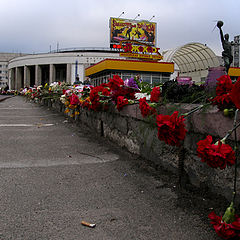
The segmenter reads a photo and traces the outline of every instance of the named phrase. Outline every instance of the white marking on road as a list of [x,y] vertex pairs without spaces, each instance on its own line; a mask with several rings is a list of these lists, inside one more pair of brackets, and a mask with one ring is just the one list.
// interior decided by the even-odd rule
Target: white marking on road
[[32,126],[43,127],[52,126],[55,124],[43,124],[39,123],[41,124],[0,124],[0,127],[34,127]]
[[5,168],[30,168],[41,167],[62,166],[72,166],[76,165],[95,164],[111,162],[115,161],[119,159],[119,156],[115,154],[109,152],[107,155],[103,154],[101,154],[97,156],[89,156],[81,154],[73,156],[72,158],[66,157],[68,158],[47,159],[43,159],[40,157],[35,157],[34,161],[30,159],[31,160],[25,159],[18,159],[18,162],[0,162],[0,169]]
[[[25,116],[27,115],[21,116],[14,116],[14,118],[23,118],[24,116],[24,118],[28,117],[33,118],[35,117],[40,118],[44,118],[52,116],[57,116],[58,115],[59,117],[59,114],[49,114],[47,115],[43,115],[39,116],[35,115],[29,115]],[[9,114],[8,116],[0,116],[0,118],[9,118]]]
[[29,108],[11,108],[13,107],[5,108],[1,108],[0,106],[0,109],[9,110],[20,110],[27,109],[27,110],[40,109],[36,107],[35,109],[35,107]]

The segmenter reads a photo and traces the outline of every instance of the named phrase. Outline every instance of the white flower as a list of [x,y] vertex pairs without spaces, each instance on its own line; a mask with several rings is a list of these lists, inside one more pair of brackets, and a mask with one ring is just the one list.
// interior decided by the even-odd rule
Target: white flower
[[146,100],[150,100],[150,95],[149,95],[146,93],[135,93],[135,97],[138,101],[141,97],[142,98],[146,97]]
[[64,104],[66,101],[66,97],[67,96],[63,95],[60,97],[60,101]]

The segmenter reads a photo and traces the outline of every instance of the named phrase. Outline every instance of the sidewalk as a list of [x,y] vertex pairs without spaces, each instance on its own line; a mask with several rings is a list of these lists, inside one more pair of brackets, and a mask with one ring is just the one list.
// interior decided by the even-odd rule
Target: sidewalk
[[[156,172],[152,169],[141,159],[128,153],[105,139],[92,134],[68,121],[60,114],[44,107],[28,102],[22,97],[18,96],[0,102],[0,179],[0,239],[7,240],[11,239],[16,240],[63,240],[153,240],[212,240],[219,239],[209,224],[207,214],[215,208],[214,199],[210,200],[205,199],[199,195],[179,195],[176,186],[176,177],[160,171]],[[80,224],[82,220],[96,224],[96,228],[89,228]],[[220,208],[215,211],[225,210]]]
[[11,95],[1,95],[0,93],[0,102],[12,97],[14,96]]

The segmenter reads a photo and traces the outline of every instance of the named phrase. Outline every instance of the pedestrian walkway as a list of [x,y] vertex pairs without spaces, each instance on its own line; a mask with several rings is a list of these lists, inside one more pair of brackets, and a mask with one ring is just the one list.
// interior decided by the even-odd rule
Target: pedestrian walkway
[[1,95],[0,93],[0,102],[5,100],[6,99],[13,97],[10,95]]
[[[188,199],[183,201],[177,193],[175,181],[168,174],[157,177],[147,171],[148,167],[141,159],[128,153],[105,139],[89,133],[84,129],[66,120],[64,116],[45,107],[25,101],[23,97],[17,96],[0,102],[0,239],[7,240],[49,240],[131,240],[207,240],[218,239],[207,221],[207,211],[201,214],[197,206],[187,206],[192,202]],[[96,224],[96,228],[91,228],[81,225],[81,220]],[[202,205],[206,204],[204,199],[200,201]]]

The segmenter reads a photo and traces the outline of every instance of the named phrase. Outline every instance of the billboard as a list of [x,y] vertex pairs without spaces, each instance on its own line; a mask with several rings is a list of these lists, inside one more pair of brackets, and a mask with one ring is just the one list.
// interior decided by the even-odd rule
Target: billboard
[[156,23],[154,22],[150,22],[146,20],[136,20],[117,18],[110,18],[110,45],[113,44],[118,43],[123,40],[134,40],[151,45],[152,46],[156,46]]

